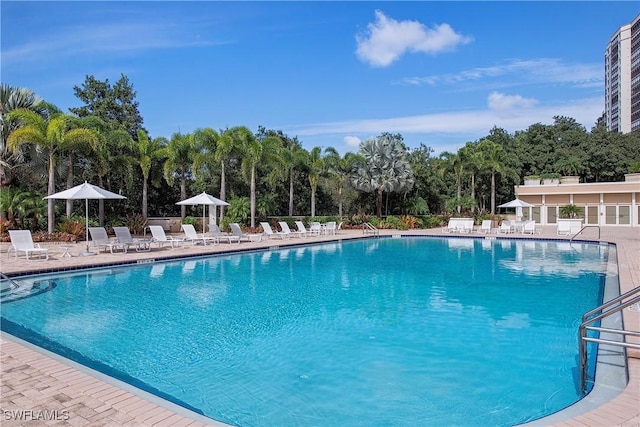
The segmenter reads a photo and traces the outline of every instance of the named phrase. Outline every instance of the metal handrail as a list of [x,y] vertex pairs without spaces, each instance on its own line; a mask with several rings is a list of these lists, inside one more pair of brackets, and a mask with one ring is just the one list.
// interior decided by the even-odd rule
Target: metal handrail
[[365,234],[368,232],[369,232],[375,235],[379,235],[379,230],[369,222],[365,222],[364,224],[363,222],[363,234]]
[[600,226],[596,225],[586,225],[582,227],[581,230],[571,237],[570,242],[571,243],[575,237],[576,237],[586,229],[589,228],[597,228],[598,230],[598,240],[600,240],[601,232]]
[[[612,314],[621,312],[624,309],[640,302],[640,286],[639,286],[605,303],[582,315],[582,322],[579,328],[579,348],[580,370],[580,390],[582,394],[586,393],[587,371],[587,342],[602,343],[620,347],[640,349],[640,344],[624,342],[624,338],[628,335],[640,337],[640,331],[632,331],[624,329],[615,329],[592,326],[593,323],[599,321]],[[606,339],[586,337],[587,330],[617,334],[622,335],[623,341],[615,341]]]

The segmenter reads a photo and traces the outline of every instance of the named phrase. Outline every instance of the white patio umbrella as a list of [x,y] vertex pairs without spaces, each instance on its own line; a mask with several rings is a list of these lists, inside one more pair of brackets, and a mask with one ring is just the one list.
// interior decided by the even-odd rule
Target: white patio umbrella
[[517,220],[521,220],[522,216],[523,216],[522,212],[522,208],[525,207],[531,207],[535,206],[531,204],[523,201],[518,198],[515,199],[509,202],[499,205],[497,206],[499,207],[508,208],[515,207],[516,209],[516,216]]
[[89,251],[88,208],[88,199],[126,199],[126,197],[106,190],[100,187],[90,184],[86,182],[69,189],[44,197],[44,199],[57,199],[72,200],[83,199],[85,200],[86,222],[86,241],[87,245],[86,252],[81,254],[84,256],[97,254]]
[[[178,205],[203,205],[203,222],[202,220],[203,234],[205,231],[205,214],[206,206],[227,206],[230,204],[204,192],[196,196],[181,201],[176,203]],[[213,219],[215,220],[215,207]]]

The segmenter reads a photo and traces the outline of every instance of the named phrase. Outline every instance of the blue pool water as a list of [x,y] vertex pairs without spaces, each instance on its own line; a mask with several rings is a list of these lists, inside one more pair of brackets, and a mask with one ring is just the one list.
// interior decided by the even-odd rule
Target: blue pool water
[[2,304],[2,329],[218,420],[240,426],[296,426],[481,425],[506,426],[528,421],[562,409],[579,399],[576,369],[577,329],[582,314],[600,303],[608,246],[540,241],[414,238],[364,240],[153,264],[42,276],[55,282],[55,287],[38,295]]

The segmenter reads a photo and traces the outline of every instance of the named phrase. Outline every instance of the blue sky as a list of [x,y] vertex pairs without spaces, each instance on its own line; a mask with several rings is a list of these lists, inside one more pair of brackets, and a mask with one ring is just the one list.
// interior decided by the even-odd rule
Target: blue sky
[[427,144],[438,154],[486,136],[494,125],[513,133],[535,123],[552,123],[554,115],[570,116],[590,130],[604,109],[604,49],[613,33],[640,13],[640,1],[494,2],[483,1],[337,2],[149,2],[41,2],[1,1],[1,82],[30,89],[64,111],[82,105],[73,92],[73,86],[80,86],[88,75],[115,83],[124,73],[134,86],[145,127],[153,138],[208,127],[218,130],[243,124],[256,132],[259,125],[298,137],[305,148],[334,146],[339,152],[357,151],[359,142],[386,132],[401,133],[409,148]]

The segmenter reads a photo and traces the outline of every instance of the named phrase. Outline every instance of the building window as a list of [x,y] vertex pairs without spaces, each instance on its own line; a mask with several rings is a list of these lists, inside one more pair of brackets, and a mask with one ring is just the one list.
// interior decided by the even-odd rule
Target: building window
[[557,207],[555,206],[548,206],[547,209],[547,224],[556,224],[557,222]]
[[587,206],[586,224],[597,225],[599,224],[599,219],[598,210],[599,210],[597,206]]

